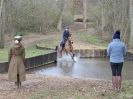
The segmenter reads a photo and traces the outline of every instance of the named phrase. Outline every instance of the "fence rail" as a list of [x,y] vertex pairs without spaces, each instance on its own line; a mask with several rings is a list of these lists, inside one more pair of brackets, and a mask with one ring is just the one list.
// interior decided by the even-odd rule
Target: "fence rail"
[[[33,68],[34,68],[45,65],[51,63],[56,62],[57,58],[57,52],[54,52],[50,53],[43,55],[33,57],[29,58],[26,59],[26,70]],[[8,71],[8,62],[2,62],[4,63],[0,63],[0,72],[3,73]]]
[[[107,50],[105,49],[87,49],[85,50],[75,50],[75,53],[80,53],[80,57],[83,58],[97,58],[100,57],[98,58],[103,57],[107,57]],[[127,52],[125,58],[125,59],[129,60],[133,60],[133,53],[131,52]]]
[[133,60],[133,53],[132,52],[128,52],[127,51],[126,56],[125,58],[129,60]]
[[75,53],[79,53],[80,54],[80,58],[97,58],[100,57],[98,58],[105,57],[107,56],[107,52],[106,49],[84,49],[86,50],[82,49],[84,50],[75,50]]

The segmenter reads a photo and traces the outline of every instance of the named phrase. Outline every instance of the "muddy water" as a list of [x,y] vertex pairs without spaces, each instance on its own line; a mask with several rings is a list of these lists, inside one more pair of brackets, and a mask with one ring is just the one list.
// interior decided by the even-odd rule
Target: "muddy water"
[[[76,58],[76,62],[73,62],[70,57],[65,57],[61,59],[58,59],[58,60],[57,64],[54,64],[50,66],[46,67],[42,67],[33,71],[32,72],[32,73],[44,75],[59,76],[63,76],[80,77],[85,78],[102,79],[111,80],[111,70],[109,62],[109,60],[104,58],[92,58],[84,59]],[[123,68],[122,75],[124,80],[128,80],[133,79],[133,61],[125,61]]]

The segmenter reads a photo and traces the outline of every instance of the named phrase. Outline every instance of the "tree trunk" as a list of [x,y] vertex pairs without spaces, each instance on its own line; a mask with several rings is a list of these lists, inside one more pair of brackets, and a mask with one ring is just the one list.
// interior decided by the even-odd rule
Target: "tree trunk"
[[62,27],[62,22],[63,14],[61,14],[58,22],[57,29],[59,31],[61,31]]
[[130,0],[130,23],[131,21],[130,26],[131,24],[130,29],[130,48],[133,48],[133,0]]
[[3,19],[5,16],[3,18],[3,11],[2,13],[3,8],[4,0],[1,0],[0,5],[0,48],[4,48],[4,30],[3,23]]
[[86,21],[87,19],[87,14],[86,16],[87,12],[87,4],[86,0],[83,0],[83,22],[85,30],[87,27]]
[[[63,14],[65,5],[65,0],[64,0],[62,1],[61,2],[61,6],[60,15],[57,27],[57,30],[61,31],[62,27]],[[59,2],[58,0],[57,2]]]

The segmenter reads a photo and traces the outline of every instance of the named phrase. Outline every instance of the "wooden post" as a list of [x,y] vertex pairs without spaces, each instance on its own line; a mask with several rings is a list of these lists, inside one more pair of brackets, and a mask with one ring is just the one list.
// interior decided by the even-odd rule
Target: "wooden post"
[[130,0],[130,23],[131,21],[130,26],[131,24],[130,29],[130,48],[132,48],[133,50],[133,0]]
[[0,5],[0,48],[4,48],[4,30],[3,23],[3,19],[5,16],[3,18],[2,12],[3,8],[4,0],[1,0]]

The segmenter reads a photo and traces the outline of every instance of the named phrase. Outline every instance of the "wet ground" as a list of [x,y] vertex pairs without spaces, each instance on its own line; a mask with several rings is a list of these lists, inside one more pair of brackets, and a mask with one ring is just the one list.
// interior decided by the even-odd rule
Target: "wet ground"
[[[32,71],[33,74],[37,74],[53,76],[65,76],[76,77],[87,78],[100,79],[111,80],[111,70],[109,62],[109,60],[105,58],[92,58],[84,59],[76,58],[76,62],[73,62],[69,56],[66,56],[64,57],[60,59],[59,58],[57,64],[53,64],[50,66],[48,66],[42,67]],[[133,79],[133,71],[132,73],[133,67],[133,61],[128,61],[126,60],[123,67],[122,75],[124,80],[129,80]]]

